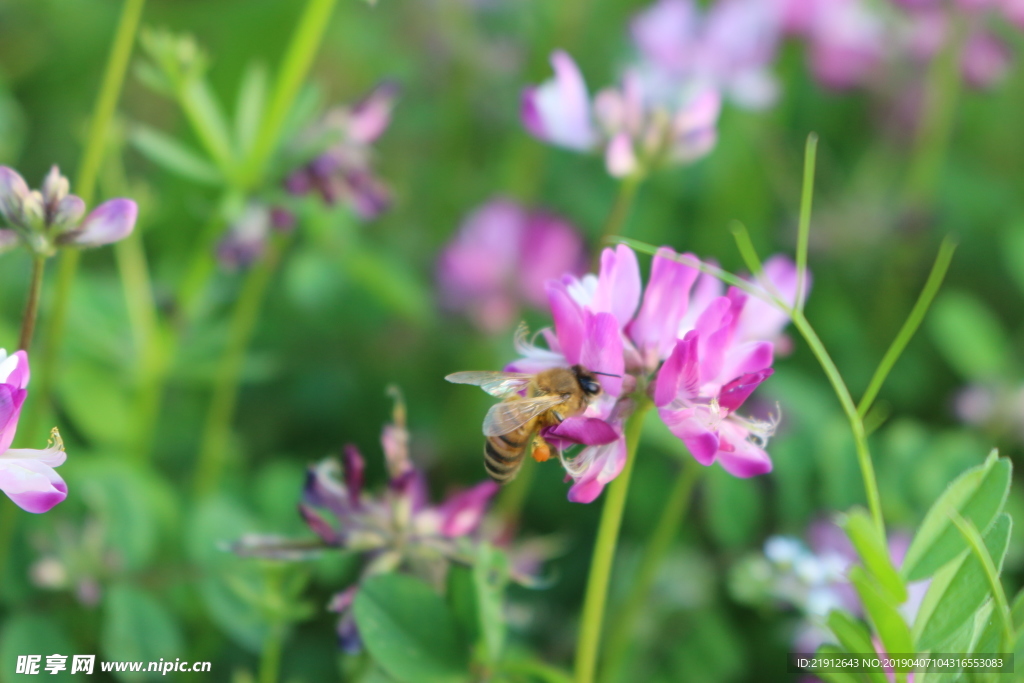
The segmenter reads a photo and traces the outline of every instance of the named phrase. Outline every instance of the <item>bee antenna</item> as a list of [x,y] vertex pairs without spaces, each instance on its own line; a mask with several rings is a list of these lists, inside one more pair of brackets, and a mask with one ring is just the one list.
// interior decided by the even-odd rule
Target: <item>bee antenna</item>
[[613,377],[620,378],[623,376],[615,374],[614,374],[595,371],[590,371],[593,373],[591,374]]

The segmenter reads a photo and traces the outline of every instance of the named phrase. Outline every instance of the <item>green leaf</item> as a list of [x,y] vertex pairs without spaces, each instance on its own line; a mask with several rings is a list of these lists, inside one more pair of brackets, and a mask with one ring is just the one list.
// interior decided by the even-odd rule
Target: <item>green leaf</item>
[[907,600],[907,589],[891,561],[885,541],[865,510],[856,507],[843,519],[843,527],[868,571],[893,601],[899,605]]
[[[815,672],[814,675],[829,683],[858,683],[861,679],[857,674],[840,671],[834,671],[830,672]],[[842,649],[833,645],[822,645],[816,652],[816,657],[831,658],[843,657],[847,653]],[[856,651],[859,653],[869,652],[874,652],[874,648],[864,651]],[[882,681],[886,680],[883,675]]]
[[267,70],[263,64],[254,63],[248,66],[244,75],[239,90],[235,110],[235,133],[236,143],[242,158],[247,157],[250,152],[263,115],[266,103],[268,80]]
[[[863,654],[875,652],[875,648],[872,642],[870,633],[861,622],[841,611],[832,610],[827,617],[827,626],[848,654]],[[869,680],[878,683],[887,683],[884,673],[879,669],[866,673]]]
[[226,119],[220,106],[204,77],[196,77],[188,80],[179,94],[182,106],[188,116],[197,136],[209,155],[224,172],[228,172],[233,166],[235,157]]
[[378,665],[401,683],[445,683],[467,680],[468,648],[460,641],[455,619],[441,598],[427,584],[408,576],[393,573],[374,576],[362,583],[354,604],[354,615],[364,644]]
[[[5,617],[2,631],[0,631],[0,680],[5,681],[33,680],[15,674],[18,656],[27,655],[40,655],[39,673],[48,681],[73,681],[84,677],[78,675],[70,676],[71,662],[70,654],[87,654],[78,650],[59,625],[59,619],[45,617],[39,614],[13,614]],[[45,670],[47,656],[54,654],[68,655],[67,670],[54,675]]]
[[174,138],[147,126],[137,125],[130,134],[130,142],[147,158],[166,169],[194,182],[213,186],[220,185],[223,181],[221,172],[196,152]]
[[446,591],[446,596],[453,615],[460,630],[463,641],[473,643],[477,642],[480,638],[479,611],[477,604],[476,589],[474,583],[473,569],[459,565],[453,565],[448,571]]
[[[961,557],[945,566],[936,573],[921,606],[914,624],[914,635],[918,650],[935,652],[937,647],[963,626],[991,595],[984,568],[974,553],[965,552]],[[1006,513],[1001,513],[984,538],[985,545],[997,568],[1001,567],[1009,542],[1012,520]]]
[[996,378],[1008,372],[1012,366],[1012,347],[998,318],[983,301],[965,291],[945,291],[935,302],[932,313],[928,320],[932,338],[948,363],[967,380],[982,380]]
[[896,606],[871,578],[863,567],[856,565],[849,572],[850,580],[860,597],[868,616],[886,651],[890,653],[913,653],[913,641],[910,630]]
[[[149,594],[131,586],[120,584],[109,589],[104,602],[103,625],[100,639],[104,657],[109,660],[130,661],[155,661],[184,652],[184,644],[180,630],[172,614]],[[122,672],[114,674],[123,681],[161,679],[160,672]]]
[[954,510],[974,523],[981,533],[985,532],[1002,509],[1009,491],[1012,467],[1008,458],[998,458],[994,450],[984,464],[968,470],[951,483],[931,507],[921,524],[908,550],[901,569],[902,577],[908,581],[920,580],[930,576],[945,563],[953,559],[967,548],[966,542],[949,518],[949,511]]

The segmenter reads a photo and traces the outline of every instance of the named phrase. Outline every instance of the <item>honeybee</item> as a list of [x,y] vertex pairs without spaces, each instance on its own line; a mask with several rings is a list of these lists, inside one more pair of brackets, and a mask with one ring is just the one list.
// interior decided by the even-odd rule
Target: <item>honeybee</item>
[[[532,439],[532,457],[540,463],[551,457],[550,447],[539,434],[543,428],[560,424],[565,418],[581,414],[592,400],[601,394],[601,386],[595,377],[598,373],[589,371],[578,364],[569,368],[553,368],[536,374],[489,371],[473,371],[452,373],[445,378],[449,382],[476,385],[491,395],[505,400],[491,407],[483,421],[483,432],[486,438],[484,450],[484,466],[490,477],[499,483],[506,484],[515,478],[523,462],[526,449]],[[518,395],[525,390],[526,396]]]

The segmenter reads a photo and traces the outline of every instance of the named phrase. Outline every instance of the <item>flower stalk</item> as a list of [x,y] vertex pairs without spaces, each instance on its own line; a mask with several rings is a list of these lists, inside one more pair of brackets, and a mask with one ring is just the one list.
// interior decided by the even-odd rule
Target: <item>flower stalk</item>
[[276,235],[271,241],[265,254],[247,273],[232,315],[227,346],[219,364],[215,380],[212,399],[200,447],[195,479],[196,494],[202,495],[215,490],[222,474],[228,447],[231,424],[236,408],[239,384],[247,350],[257,323],[265,296],[278,264],[289,239],[289,235]]
[[32,270],[27,301],[24,312],[18,347],[21,350],[28,351],[31,345],[37,319],[42,286],[44,277],[46,257],[37,254],[33,255]]
[[[618,191],[610,212],[605,223],[598,246],[610,244],[616,236],[623,235],[626,222],[640,186],[643,180],[642,172],[636,172],[622,179],[619,185]],[[596,265],[598,265],[602,249],[598,248],[595,252]]]
[[604,675],[602,679],[613,680],[627,651],[636,621],[646,604],[659,568],[668,554],[685,518],[697,483],[704,470],[694,459],[687,458],[663,507],[660,518],[644,550],[640,565],[624,602],[612,622],[602,663]]
[[[86,205],[91,205],[94,199],[111,123],[117,106],[146,0],[125,0],[94,109],[87,140],[76,178],[76,191]],[[25,433],[34,435],[52,392],[57,360],[59,355],[72,290],[80,259],[80,253],[74,249],[65,249],[59,259],[52,308],[38,363],[38,397],[27,412]]]
[[621,474],[609,485],[601,516],[587,584],[578,638],[575,665],[575,683],[593,683],[595,678],[609,582],[624,510],[645,416],[653,404],[645,397],[639,397],[636,409],[626,422],[625,433],[627,448],[627,458]]

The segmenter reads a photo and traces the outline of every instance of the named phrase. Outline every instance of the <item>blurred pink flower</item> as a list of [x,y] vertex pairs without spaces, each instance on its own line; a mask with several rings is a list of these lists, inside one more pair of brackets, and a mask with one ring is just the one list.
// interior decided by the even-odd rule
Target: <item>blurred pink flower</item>
[[883,15],[870,3],[860,0],[780,0],[785,26],[788,32],[807,40],[812,71],[818,80],[825,86],[840,89],[863,86],[882,63],[890,46],[891,37]]
[[567,273],[579,274],[585,267],[586,257],[582,236],[567,222],[544,211],[530,211],[509,199],[494,199],[477,208],[466,218],[454,239],[444,248],[438,260],[437,271],[441,302],[448,309],[466,312],[479,328],[491,334],[506,330],[519,318],[521,306],[542,307],[545,302],[545,282]]
[[778,85],[770,67],[776,56],[781,30],[781,18],[773,2],[764,0],[722,0],[713,4],[704,15],[693,0],[659,0],[633,18],[630,34],[642,60],[639,70],[648,74],[651,80],[667,92],[678,89],[703,87],[720,92],[739,106],[756,109],[770,106],[777,99]]
[[47,512],[67,497],[67,485],[54,469],[65,461],[66,456],[58,431],[53,429],[50,443],[46,449],[11,449],[30,375],[27,355],[23,350],[8,356],[5,350],[0,349],[0,489],[17,505],[28,512],[37,513]]
[[551,55],[555,78],[539,86],[525,88],[522,96],[521,115],[524,126],[537,138],[555,145],[579,151],[603,151],[607,169],[611,175],[619,178],[662,163],[677,164],[688,163],[707,155],[717,140],[716,126],[720,108],[720,98],[717,92],[707,87],[675,88],[671,98],[664,98],[664,90],[636,69],[626,71],[619,85],[602,90],[592,101],[581,73],[572,58],[566,52],[558,51]]

